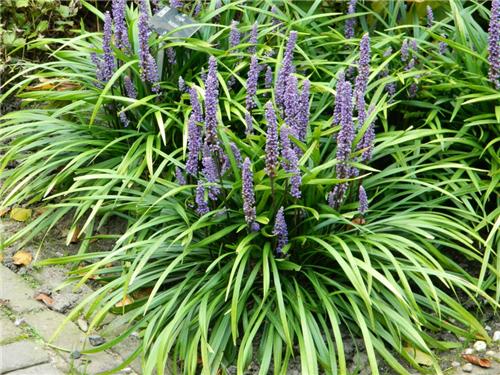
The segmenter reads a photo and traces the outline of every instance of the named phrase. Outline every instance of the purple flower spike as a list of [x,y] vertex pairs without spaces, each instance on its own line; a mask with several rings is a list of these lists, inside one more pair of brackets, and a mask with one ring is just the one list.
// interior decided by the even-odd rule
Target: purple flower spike
[[409,44],[407,39],[405,39],[402,44],[400,51],[401,55],[401,61],[406,62],[409,58]]
[[197,205],[196,212],[201,216],[209,212],[209,210],[207,202],[205,199],[205,189],[200,180],[198,183],[196,190],[195,201]]
[[272,87],[273,79],[273,74],[272,69],[268,64],[266,70],[265,75],[264,86],[266,89],[270,89]]
[[298,164],[298,158],[289,138],[291,132],[287,125],[282,126],[280,131],[281,149],[282,156],[283,162],[283,167],[287,173],[293,173],[290,179],[290,194],[295,198],[300,198],[301,196],[300,186],[302,181]]
[[298,137],[298,128],[296,118],[297,113],[299,104],[298,83],[297,78],[293,75],[289,75],[287,79],[284,96],[284,104],[285,122],[290,128],[294,136]]
[[432,7],[428,6],[426,7],[427,19],[427,27],[430,28],[432,27],[434,21],[434,17]]
[[[373,144],[375,137],[375,118],[370,124],[363,135],[357,147],[358,150],[363,150],[361,158],[362,162],[367,162],[371,159],[373,150]],[[373,105],[368,112],[368,116],[370,116],[374,109]]]
[[112,20],[109,10],[105,14],[103,30],[103,42],[102,46],[103,50],[103,61],[101,66],[102,70],[102,74],[103,82],[107,82],[112,77],[115,67],[115,61],[113,53],[111,44],[112,32]]
[[128,30],[126,22],[125,12],[126,8],[126,0],[114,0],[112,3],[112,8],[113,20],[115,27],[115,43],[117,48],[127,51],[131,49],[131,48],[128,36]]
[[366,192],[362,185],[360,185],[359,190],[359,213],[363,215],[367,212],[368,208],[368,201]]
[[170,7],[178,10],[182,8],[183,6],[183,1],[181,0],[170,0]]
[[215,58],[212,55],[209,59],[209,68],[205,84],[205,135],[207,144],[213,148],[218,144],[217,131],[217,106],[219,93],[218,88],[219,84],[217,76],[217,63]]
[[198,170],[198,165],[199,153],[201,149],[202,145],[202,138],[200,128],[197,124],[195,118],[196,116],[192,113],[189,118],[188,125],[187,151],[186,172],[190,175],[196,177]]
[[[352,39],[354,36],[354,30],[356,23],[356,19],[354,18],[350,18],[346,20],[345,27],[344,35],[346,39]],[[357,0],[349,0],[347,12],[348,15],[353,15],[356,11],[356,6]]]
[[[441,41],[438,45],[438,50],[440,55],[444,55],[447,51],[447,46],[449,45],[445,42]],[[440,35],[444,38],[447,38],[447,36],[446,34],[442,34]]]
[[341,116],[342,104],[343,90],[343,86],[345,83],[345,74],[342,70],[339,74],[339,75],[336,86],[336,90],[335,103],[333,119],[333,125],[337,125],[340,124]]
[[246,84],[247,93],[246,98],[246,108],[249,112],[255,107],[254,96],[256,96],[259,73],[259,66],[256,54],[251,56],[251,61]]
[[179,76],[178,83],[178,85],[179,91],[184,92],[186,88],[185,83],[185,82],[182,76]]
[[358,63],[358,75],[356,78],[355,86],[356,96],[363,95],[365,94],[369,76],[370,70],[370,41],[369,34],[367,33],[363,35],[360,44],[360,55]]
[[201,106],[199,101],[196,89],[193,87],[189,90],[190,94],[190,101],[192,109],[192,112],[191,112],[195,122],[202,122],[203,118]]
[[123,127],[128,127],[130,123],[130,122],[127,117],[124,111],[119,113],[119,118],[122,123],[125,126]]
[[239,45],[241,40],[241,36],[240,32],[238,28],[238,22],[234,19],[231,23],[231,25],[229,37],[229,45],[230,49],[234,49]]
[[243,162],[241,154],[239,149],[235,143],[234,142],[230,142],[230,147],[238,167],[241,168]]
[[179,185],[186,185],[186,181],[185,177],[182,172],[180,168],[178,167],[177,166],[175,171],[176,179]]
[[297,137],[300,141],[305,142],[309,122],[310,110],[309,112],[310,89],[310,82],[307,78],[303,84],[302,92],[299,97],[298,107],[297,114]]
[[[203,150],[203,155],[202,162],[203,168],[202,172],[207,181],[213,184],[216,184],[218,180],[218,170],[211,153],[209,148],[206,144]],[[220,192],[220,188],[216,185],[212,185],[208,187],[208,195],[211,200],[216,200]]]
[[276,115],[271,101],[268,101],[265,106],[265,115],[268,127],[267,132],[266,138],[265,155],[266,153],[265,162],[265,172],[270,178],[274,178],[276,176],[276,172],[278,165],[278,152],[279,148],[278,139],[278,127]]
[[202,9],[202,0],[198,0],[196,4],[193,12],[193,16],[195,16],[195,17],[199,15]]
[[250,45],[248,48],[248,53],[250,54],[254,54],[257,52],[258,36],[258,24],[259,23],[255,22],[252,27],[252,29],[250,35],[249,43]]
[[148,8],[146,0],[140,0],[140,11],[138,23],[139,45],[139,53],[141,77],[142,81],[147,81],[153,85],[151,89],[155,92],[159,92],[159,87],[158,82],[159,78],[157,65],[155,60],[149,50],[149,39],[150,33]]
[[496,89],[500,90],[500,0],[493,0],[491,7],[491,14],[488,32],[488,58],[489,66],[488,79],[492,82]]
[[[355,136],[354,126],[353,122],[352,89],[350,82],[344,82],[341,100],[341,128],[338,134],[337,139],[338,148],[337,151],[337,158],[341,163],[336,165],[339,166],[350,158],[352,143]],[[339,178],[346,177],[344,175]]]
[[347,191],[348,185],[347,183],[341,183],[337,185],[336,185],[333,190],[329,193],[328,200],[329,205],[333,208],[338,208],[344,199]]
[[166,49],[167,61],[168,61],[170,65],[172,65],[176,64],[176,52],[174,48],[170,47]]
[[292,31],[289,37],[281,67],[278,73],[276,84],[275,93],[277,106],[284,110],[285,93],[288,76],[294,72],[293,59],[293,51],[295,47],[297,39],[297,31]]
[[245,114],[246,133],[248,135],[249,135],[253,134],[253,119],[251,113],[247,111]]
[[253,232],[259,229],[259,227],[256,221],[255,194],[254,191],[253,174],[251,168],[251,163],[248,157],[243,161],[242,178],[242,187],[243,209],[245,220]]
[[284,214],[284,208],[280,207],[276,216],[274,228],[273,233],[276,237],[277,235],[276,255],[282,255],[282,251],[284,247],[288,244],[288,232]]
[[134,85],[129,76],[125,76],[124,78],[124,82],[125,90],[127,97],[134,99],[138,98],[137,97],[137,92]]

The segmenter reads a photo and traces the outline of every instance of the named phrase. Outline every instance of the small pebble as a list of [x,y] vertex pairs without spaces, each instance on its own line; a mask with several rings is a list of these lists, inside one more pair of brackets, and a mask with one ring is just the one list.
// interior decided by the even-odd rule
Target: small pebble
[[466,340],[466,338],[464,337],[460,337],[462,336],[458,337],[458,340],[461,342],[465,342]]
[[103,344],[106,342],[104,338],[101,336],[97,335],[93,335],[88,337],[89,341],[92,346],[98,346]]
[[22,317],[18,318],[16,318],[15,323],[14,321],[15,326],[19,326],[24,323],[25,323],[25,319]]
[[464,354],[469,355],[474,353],[474,350],[472,348],[468,348],[464,350]]
[[78,359],[82,356],[81,352],[78,351],[74,351],[70,353],[70,358],[73,359]]
[[462,369],[463,371],[469,373],[473,371],[473,365],[469,363],[468,363],[464,365],[463,364]]
[[80,318],[77,321],[77,323],[79,327],[83,332],[87,332],[88,330],[88,324],[84,319]]
[[485,330],[490,331],[492,330],[492,327],[488,325],[486,325],[485,328]]
[[495,331],[492,338],[494,342],[500,342],[500,331]]
[[490,350],[485,353],[486,356],[490,356],[491,357],[495,355],[495,352]]
[[451,366],[455,368],[460,367],[460,362],[454,361],[451,363]]
[[473,346],[475,350],[479,352],[484,351],[486,350],[487,346],[487,344],[483,341],[476,341]]

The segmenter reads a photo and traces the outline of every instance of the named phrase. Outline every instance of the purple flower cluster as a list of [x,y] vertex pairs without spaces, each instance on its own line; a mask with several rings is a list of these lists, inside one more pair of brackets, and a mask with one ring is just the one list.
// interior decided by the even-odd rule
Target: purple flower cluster
[[297,116],[297,135],[298,139],[304,142],[306,138],[309,122],[310,112],[309,108],[310,92],[310,82],[307,78],[303,83],[302,91],[299,97]]
[[284,109],[285,95],[286,86],[288,81],[288,77],[294,72],[293,59],[293,52],[297,39],[297,32],[293,30],[290,34],[283,59],[281,68],[280,68],[276,82],[275,92],[276,100],[277,105],[282,109]]
[[141,79],[152,84],[152,88],[153,92],[159,92],[160,89],[158,84],[159,76],[156,62],[149,50],[149,39],[150,33],[148,8],[146,0],[140,0],[140,11],[138,23],[139,47],[139,54],[141,74]]
[[125,92],[127,96],[128,97],[134,99],[138,98],[137,97],[137,92],[133,83],[129,76],[125,76],[124,79]]
[[337,80],[336,89],[335,104],[334,108],[333,121],[333,125],[337,125],[340,124],[341,116],[342,101],[343,91],[343,86],[345,83],[345,72],[341,71]]
[[216,200],[220,192],[220,188],[216,185],[218,180],[219,173],[211,152],[208,146],[206,144],[203,148],[202,166],[203,166],[202,172],[207,181],[212,184],[208,188],[208,195],[211,200]]
[[176,53],[174,48],[170,47],[166,49],[167,60],[170,65],[172,65],[176,64]]
[[179,185],[186,185],[186,181],[185,177],[182,172],[180,168],[178,167],[176,167],[175,171],[176,179]]
[[103,54],[102,59],[97,56],[97,54],[93,53],[91,55],[91,60],[96,66],[96,76],[97,80],[103,83],[108,82],[111,78],[113,74],[115,67],[115,61],[113,53],[111,44],[112,32],[112,19],[108,10],[105,14],[103,33],[103,40],[102,44]]
[[114,0],[112,3],[112,8],[113,20],[115,28],[115,43],[117,48],[124,50],[130,50],[131,48],[128,36],[128,30],[126,22],[125,14],[126,6],[126,0]]
[[252,55],[247,79],[246,84],[247,95],[246,96],[246,108],[249,113],[255,107],[254,96],[256,95],[257,89],[258,80],[260,68],[256,55]]
[[368,200],[366,192],[362,185],[360,185],[359,188],[359,213],[363,215],[367,212],[368,208]]
[[[345,26],[344,35],[346,39],[352,39],[354,36],[354,30],[356,23],[356,19],[354,18],[350,18],[346,20]],[[356,11],[356,6],[357,0],[349,0],[347,12],[348,15],[353,15]]]
[[211,146],[214,151],[218,144],[217,129],[217,107],[219,91],[218,90],[219,84],[217,76],[217,60],[212,56],[209,57],[209,68],[205,83],[205,129],[206,143]]
[[299,96],[298,91],[298,82],[297,78],[293,75],[289,75],[286,81],[284,97],[284,117],[285,121],[294,133],[295,134],[297,129],[296,118],[298,107]]
[[202,181],[198,181],[197,188],[196,187],[195,202],[197,206],[196,211],[196,212],[201,216],[209,212],[209,210],[207,202],[205,198],[205,189],[201,182]]
[[290,180],[290,194],[295,198],[300,198],[301,196],[300,186],[302,181],[298,164],[298,158],[296,153],[292,146],[290,138],[291,129],[285,125],[280,128],[281,152],[283,161],[282,165],[286,172],[292,173]]
[[401,47],[400,51],[401,55],[401,60],[402,62],[406,62],[409,58],[409,43],[407,39],[405,39],[402,44]]
[[277,235],[276,254],[278,255],[282,255],[282,251],[284,247],[288,244],[288,232],[284,214],[284,208],[280,207],[276,216],[275,220],[275,224],[273,229],[273,233],[276,237]]
[[[363,149],[361,159],[364,163],[365,162],[369,161],[371,158],[373,150],[373,142],[375,138],[375,118],[370,124],[366,130],[357,146],[358,151]],[[368,112],[369,117],[373,112],[374,108],[375,107],[371,106]]]
[[129,126],[130,122],[125,113],[126,112],[120,112],[119,114],[119,118],[121,122],[124,126],[125,128]]
[[183,6],[183,1],[181,0],[170,0],[170,7],[178,10],[182,8]]
[[[448,44],[446,42],[440,41],[438,45],[438,50],[440,55],[444,55],[446,53]],[[441,37],[446,38],[447,38],[447,35],[445,34],[441,34]]]
[[256,222],[255,194],[254,191],[253,174],[251,168],[251,163],[248,157],[243,161],[242,178],[242,189],[243,205],[243,209],[245,220],[249,226],[252,231],[258,231],[260,226]]
[[229,36],[229,45],[230,49],[234,49],[239,45],[241,40],[241,36],[240,32],[238,28],[238,22],[234,19],[231,23],[230,31]]
[[427,22],[427,27],[430,28],[432,27],[434,20],[434,16],[433,12],[432,7],[428,5],[426,8]]
[[265,115],[268,126],[266,137],[265,154],[265,170],[267,175],[272,178],[276,177],[276,172],[278,165],[278,152],[279,148],[278,139],[278,127],[276,115],[271,101],[268,101],[265,106]]
[[241,154],[239,149],[235,143],[234,142],[230,142],[230,147],[234,157],[237,164],[237,166],[241,168],[243,162]]
[[358,117],[358,126],[362,126],[366,119],[365,99],[364,99],[367,87],[370,69],[370,41],[369,34],[367,33],[363,35],[360,44],[360,55],[358,63],[358,74],[355,81],[355,85],[354,94],[356,101]]
[[500,0],[493,0],[491,7],[491,14],[488,32],[488,54],[489,70],[488,77],[490,81],[494,84],[495,88],[500,90]]
[[201,108],[195,88],[190,88],[190,95],[192,111],[188,121],[188,126],[187,149],[188,149],[186,165],[186,172],[190,175],[196,177],[198,170],[198,165],[199,155],[202,145],[202,139],[200,126],[198,126],[198,122],[202,122],[203,118],[201,112]]
[[268,65],[267,64],[264,81],[264,86],[266,89],[270,89],[272,87],[273,79],[273,75],[272,68]]
[[250,33],[249,43],[250,45],[248,48],[248,53],[250,54],[254,54],[257,52],[258,36],[258,24],[259,23],[255,22],[252,27],[252,29]]

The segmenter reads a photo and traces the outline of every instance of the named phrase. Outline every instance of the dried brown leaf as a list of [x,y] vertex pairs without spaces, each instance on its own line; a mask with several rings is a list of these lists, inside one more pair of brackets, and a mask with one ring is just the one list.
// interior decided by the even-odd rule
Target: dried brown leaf
[[35,300],[42,301],[45,305],[50,306],[52,306],[54,302],[52,298],[48,295],[44,293],[39,293],[35,298]]
[[22,250],[20,250],[14,254],[12,258],[13,262],[13,264],[17,265],[28,266],[32,261],[32,254],[26,251]]
[[464,359],[468,362],[477,366],[479,366],[485,368],[490,368],[491,366],[491,361],[487,359],[478,357],[479,356],[467,354],[463,354],[462,357]]
[[126,295],[122,300],[115,304],[115,307],[123,307],[133,303],[133,299],[130,296]]

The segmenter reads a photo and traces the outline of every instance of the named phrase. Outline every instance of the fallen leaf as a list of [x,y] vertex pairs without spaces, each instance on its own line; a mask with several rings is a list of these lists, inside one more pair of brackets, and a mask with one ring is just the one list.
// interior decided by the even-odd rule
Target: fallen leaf
[[5,306],[9,304],[10,300],[6,299],[0,299],[0,306]]
[[140,299],[149,297],[153,289],[154,288],[148,287],[146,288],[142,288],[138,290],[133,292],[133,297],[136,299]]
[[12,258],[13,262],[13,264],[18,265],[28,266],[32,261],[32,254],[26,251],[22,250],[20,250],[14,254]]
[[133,303],[133,299],[130,296],[126,295],[122,300],[115,304],[115,307],[123,307],[125,306]]
[[360,225],[364,225],[366,222],[366,220],[362,217],[358,217],[354,218],[351,222],[354,224]]
[[464,359],[468,362],[477,366],[479,366],[485,368],[490,368],[491,366],[491,361],[487,359],[481,358],[477,356],[468,354],[463,354],[462,357]]
[[408,355],[412,357],[418,364],[425,366],[432,366],[433,362],[433,357],[423,352],[418,349],[411,347],[404,347],[404,349]]
[[3,262],[4,258],[4,257],[3,253],[0,253],[0,262]]
[[51,307],[54,302],[52,298],[46,294],[42,293],[39,293],[35,298],[35,300],[41,301],[46,305]]
[[11,212],[10,213],[10,218],[17,221],[21,222],[25,222],[26,221],[31,217],[32,211],[31,209],[19,208],[12,208]]
[[44,206],[42,207],[38,207],[34,209],[34,215],[39,216],[45,213],[48,209],[48,208]]
[[6,215],[10,210],[10,208],[8,207],[4,207],[0,208],[0,217],[2,217]]
[[70,243],[74,244],[77,243],[78,243],[80,232],[79,228],[78,227],[74,227],[72,230],[71,238],[70,239]]

